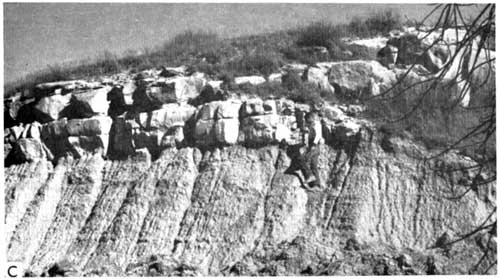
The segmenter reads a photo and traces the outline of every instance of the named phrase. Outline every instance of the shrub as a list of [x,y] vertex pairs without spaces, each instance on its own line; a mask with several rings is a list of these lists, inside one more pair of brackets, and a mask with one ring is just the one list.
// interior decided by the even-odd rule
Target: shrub
[[177,35],[172,39],[164,44],[156,53],[157,61],[163,64],[173,64],[178,65],[188,63],[193,61],[193,59],[200,58],[206,58],[212,62],[216,62],[219,58],[214,55],[220,47],[221,41],[215,33],[203,31],[192,31],[190,30]]
[[220,62],[221,58],[221,54],[214,49],[209,49],[207,50],[202,52],[201,55],[203,59],[205,59],[206,62],[210,64],[215,64]]
[[322,93],[316,85],[311,83],[305,82],[300,87],[292,89],[288,93],[285,97],[290,99],[296,102],[305,103],[312,105],[317,105],[323,103],[323,98],[321,97]]
[[292,90],[296,88],[300,88],[302,85],[302,78],[297,74],[293,72],[290,72],[282,76],[282,86],[285,88],[289,90]]
[[374,14],[367,19],[366,22],[372,32],[377,32],[381,34],[385,34],[389,32],[394,29],[398,29],[402,27],[401,15],[391,10],[386,10],[386,11]]
[[192,66],[192,72],[201,72],[205,73],[210,76],[217,76],[221,70],[220,64],[212,64],[206,61],[202,61],[193,65]]
[[362,59],[366,60],[371,59],[375,60],[376,58],[376,53],[374,54],[370,53],[369,48],[363,45],[350,45],[346,48],[353,54],[353,58],[356,59]]
[[359,17],[354,17],[348,25],[348,31],[357,36],[365,37],[363,36],[369,36],[370,34],[369,28],[365,21]]
[[106,74],[114,73],[118,72],[122,68],[116,56],[116,55],[113,54],[107,51],[106,50],[103,54],[96,62],[80,66],[86,68],[88,72],[87,75],[90,76]]
[[223,71],[217,75],[217,79],[222,80],[223,82],[221,86],[222,89],[227,90],[234,90],[239,88],[235,85],[234,80],[235,77],[233,73],[231,72]]
[[356,35],[361,37],[381,35],[387,34],[390,30],[401,28],[402,24],[401,16],[397,13],[391,10],[384,10],[386,11],[371,14],[368,18],[364,19],[359,18],[355,18],[350,22],[348,26],[349,32]]
[[319,22],[314,22],[304,28],[300,29],[299,28],[297,44],[299,46],[321,46],[326,47],[330,49],[332,45],[332,42],[338,41],[342,35],[338,27],[332,24],[325,21],[317,21]]
[[287,47],[280,50],[280,51],[284,56],[286,59],[290,60],[294,60],[299,61],[302,55],[302,54],[300,49],[294,46],[289,46]]
[[122,69],[136,69],[137,71],[141,71],[146,69],[161,66],[155,62],[157,62],[153,53],[148,49],[144,49],[142,53],[135,52],[129,51],[125,52],[121,59],[119,57],[118,62]]
[[42,71],[37,74],[34,79],[35,83],[41,80],[43,80],[43,82],[50,82],[64,80],[68,79],[69,75],[68,70],[63,67],[59,65],[51,65],[53,66],[48,66],[48,68],[46,71]]
[[367,46],[355,45],[348,45],[342,42],[338,42],[335,46],[331,48],[329,52],[329,56],[331,61],[335,61],[358,60],[376,60],[376,52],[370,52]]
[[165,44],[164,49],[168,52],[177,53],[192,52],[190,53],[206,50],[208,46],[212,46],[218,43],[218,38],[216,34],[211,32],[199,31],[195,31],[189,30],[177,35],[170,41]]

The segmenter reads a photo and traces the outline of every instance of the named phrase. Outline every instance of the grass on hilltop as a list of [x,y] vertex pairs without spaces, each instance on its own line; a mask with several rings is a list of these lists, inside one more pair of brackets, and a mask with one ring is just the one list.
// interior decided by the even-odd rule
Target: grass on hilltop
[[[374,14],[365,19],[355,18],[350,23],[337,25],[321,21],[312,23],[304,27],[286,31],[280,31],[268,34],[247,36],[227,39],[219,38],[216,33],[199,31],[187,31],[176,36],[171,40],[156,48],[143,50],[141,54],[130,52],[120,57],[106,51],[94,61],[82,61],[65,65],[52,65],[47,68],[5,85],[5,95],[9,96],[17,91],[28,89],[39,83],[62,80],[88,78],[129,70],[135,72],[154,67],[188,65],[194,70],[201,71],[213,76],[218,76],[227,72],[233,76],[257,74],[266,76],[277,71],[284,64],[294,62],[309,64],[313,64],[320,61],[334,61],[352,59],[370,59],[367,49],[345,45],[341,41],[341,37],[365,37],[386,33],[390,30],[401,26],[400,16],[391,11],[387,11],[382,13]],[[319,55],[311,52],[309,47],[323,46],[327,48],[328,53]],[[346,50],[350,51],[353,56],[346,57]]]

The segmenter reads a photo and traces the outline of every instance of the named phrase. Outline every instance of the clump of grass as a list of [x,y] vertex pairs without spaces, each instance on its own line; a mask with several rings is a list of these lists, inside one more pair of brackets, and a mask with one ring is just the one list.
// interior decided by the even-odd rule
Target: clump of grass
[[253,54],[245,55],[234,60],[228,62],[223,65],[223,69],[234,73],[237,75],[260,74],[267,76],[272,73],[278,71],[280,67],[284,64],[284,60],[282,59],[280,54],[275,52],[260,52]]
[[220,43],[218,36],[215,33],[202,31],[192,31],[190,30],[177,35],[174,38],[163,45],[160,52],[165,60],[171,61],[188,56],[197,56],[199,57],[210,56],[215,53]]
[[365,19],[359,18],[360,17],[355,18],[349,23],[347,28],[349,32],[355,34],[356,36],[363,37],[382,35],[386,34],[392,30],[401,28],[403,24],[400,15],[392,10],[385,10],[385,11],[374,13]]
[[[321,57],[321,61],[329,60],[331,61],[361,59],[375,59],[376,53],[370,53],[366,47],[354,46],[350,46],[343,43],[341,38],[350,36],[359,37],[367,37],[385,34],[394,29],[401,28],[402,24],[400,15],[390,10],[372,14],[367,19],[355,18],[348,24],[337,25],[324,21],[320,21],[314,22],[297,31],[297,36],[296,47],[292,46],[282,50],[286,57],[307,64],[318,62],[313,55],[304,54],[302,50],[302,53],[300,47],[312,47],[319,46],[326,47],[330,54],[326,57]],[[350,55],[345,54],[350,53]]]
[[335,42],[340,40],[343,34],[340,30],[339,26],[333,24],[325,21],[317,21],[299,30],[299,34],[297,42],[297,45],[301,47],[314,46],[322,46],[330,49]]

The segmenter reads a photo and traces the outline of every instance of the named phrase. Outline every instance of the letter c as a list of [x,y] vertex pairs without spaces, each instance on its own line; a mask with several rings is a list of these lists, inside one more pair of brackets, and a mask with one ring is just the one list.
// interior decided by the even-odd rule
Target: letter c
[[11,277],[17,277],[17,275],[15,274],[11,274],[11,269],[17,269],[17,266],[10,266],[8,269],[8,275]]

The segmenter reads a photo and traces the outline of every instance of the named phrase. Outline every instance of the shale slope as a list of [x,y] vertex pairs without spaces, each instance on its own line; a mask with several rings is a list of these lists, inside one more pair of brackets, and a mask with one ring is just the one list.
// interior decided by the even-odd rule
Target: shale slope
[[[357,143],[334,147],[321,144],[320,173],[326,187],[318,191],[305,191],[297,177],[286,173],[291,161],[284,151],[275,146],[254,149],[238,146],[201,150],[190,147],[164,150],[156,161],[151,162],[149,158],[132,158],[127,161],[104,161],[99,155],[73,160],[62,160],[55,168],[43,161],[6,169],[32,188],[6,197],[7,204],[24,213],[16,224],[9,242],[8,260],[24,262],[27,269],[38,275],[56,263],[62,262],[77,274],[111,275],[146,274],[184,275],[188,274],[213,275],[285,275],[322,272],[334,274],[372,274],[380,271],[398,274],[412,272],[425,275],[436,264],[441,273],[465,273],[482,255],[481,247],[473,240],[445,248],[438,246],[443,234],[453,238],[472,230],[486,219],[493,208],[492,197],[493,191],[469,192],[461,199],[452,199],[465,190],[473,175],[466,170],[474,162],[457,154],[449,154],[445,158],[423,161],[428,151],[406,139],[391,138],[392,151],[385,151],[381,146],[379,136],[367,127],[359,132]],[[398,256],[415,258],[410,266],[398,265]],[[43,174],[34,179],[30,176],[22,176],[29,167]],[[359,263],[351,258],[369,258]]]

